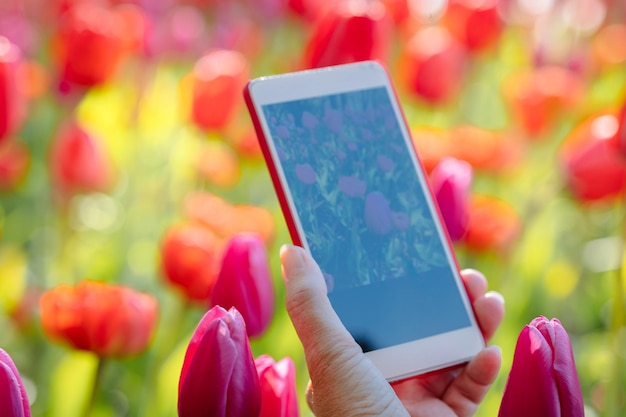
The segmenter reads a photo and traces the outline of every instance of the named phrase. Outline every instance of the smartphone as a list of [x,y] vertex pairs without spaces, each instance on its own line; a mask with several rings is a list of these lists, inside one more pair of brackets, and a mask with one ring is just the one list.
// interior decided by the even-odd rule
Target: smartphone
[[410,133],[388,71],[376,60],[354,63],[257,78],[249,81],[243,93],[293,242],[309,251],[323,272],[332,306],[355,340],[390,382],[458,365],[469,360],[484,347],[484,342],[463,284],[454,252],[430,190],[426,175],[413,146]]

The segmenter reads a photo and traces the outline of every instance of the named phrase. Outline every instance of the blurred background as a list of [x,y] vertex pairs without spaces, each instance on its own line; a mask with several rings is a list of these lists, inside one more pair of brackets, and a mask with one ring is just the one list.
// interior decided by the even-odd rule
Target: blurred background
[[[301,348],[284,310],[278,248],[290,239],[241,94],[248,78],[365,59],[379,59],[389,68],[413,135],[417,151],[429,173],[447,156],[470,163],[473,172],[465,225],[453,241],[462,268],[479,268],[488,278],[490,287],[506,296],[506,317],[492,342],[503,347],[503,370],[477,415],[496,416],[519,331],[536,316],[558,317],[571,337],[588,416],[626,416],[626,329],[624,247],[626,203],[626,5],[623,0],[273,0],[3,0],[0,9],[0,346],[12,355],[27,386],[34,416],[82,416],[97,373],[99,389],[90,416],[175,416],[179,373],[190,334],[210,304],[210,295],[194,286],[193,277],[202,277],[206,290],[215,279],[224,242],[239,232],[257,232],[266,244],[276,294],[274,316],[265,332],[250,339],[254,355],[290,356],[296,364],[301,415],[310,415],[303,396],[308,377]],[[42,294],[61,285],[74,285],[86,279],[131,287],[158,299],[159,315],[151,345],[143,352],[109,360],[101,370],[94,353],[51,340],[41,326],[47,319],[38,302]]]

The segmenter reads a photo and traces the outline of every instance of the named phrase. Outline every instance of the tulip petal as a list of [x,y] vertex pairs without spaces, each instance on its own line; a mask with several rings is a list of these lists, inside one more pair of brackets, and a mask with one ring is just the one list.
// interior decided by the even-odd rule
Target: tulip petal
[[29,401],[18,370],[11,358],[3,349],[0,349],[0,410],[11,410],[7,417],[31,417]]
[[261,355],[255,361],[260,380],[262,396],[261,409],[259,417],[298,417],[299,415],[295,376],[295,366],[291,358],[286,357],[276,362],[268,355]]
[[520,417],[524,416],[561,417],[561,413],[558,388],[553,376],[552,364],[554,359],[551,347],[546,341],[543,335],[536,327],[526,325],[522,331],[518,339],[514,355],[513,364],[508,379],[498,415],[500,417]]

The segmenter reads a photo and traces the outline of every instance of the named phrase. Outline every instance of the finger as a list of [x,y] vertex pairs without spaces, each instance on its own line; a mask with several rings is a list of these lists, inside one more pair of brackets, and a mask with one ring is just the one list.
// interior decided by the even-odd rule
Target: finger
[[450,385],[444,394],[443,399],[455,412],[459,416],[472,416],[497,376],[501,365],[501,351],[499,347],[495,346],[491,346],[486,348],[474,357],[468,364],[454,381]]
[[490,340],[500,324],[504,315],[504,298],[497,292],[493,291],[487,292],[487,281],[483,274],[478,271],[471,269],[467,269],[460,272],[471,302],[480,328],[486,341]]

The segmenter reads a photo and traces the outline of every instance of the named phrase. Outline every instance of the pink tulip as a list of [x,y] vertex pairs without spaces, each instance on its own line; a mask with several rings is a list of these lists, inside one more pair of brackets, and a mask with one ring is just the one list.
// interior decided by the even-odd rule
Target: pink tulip
[[470,191],[472,180],[472,168],[470,164],[464,161],[449,157],[442,159],[432,171],[430,177],[431,185],[451,240],[456,241],[460,240],[465,234],[468,228]]
[[548,417],[584,417],[584,405],[573,354],[568,334],[557,319],[548,320],[544,317],[538,317],[523,329],[518,339],[512,365],[499,411],[499,417],[537,416]]
[[275,304],[273,283],[265,244],[261,237],[252,233],[240,233],[233,236],[227,244],[222,260],[221,269],[213,290],[212,299],[212,304],[221,306],[225,308],[235,307],[242,315],[246,323],[248,337],[260,336],[268,327],[273,316]]
[[23,61],[21,52],[19,48],[5,37],[0,36],[0,140],[7,138],[19,129],[26,116],[26,109],[27,101],[20,80],[20,66]]
[[19,373],[14,363],[9,355],[2,349],[0,349],[0,409],[3,417],[30,417],[31,415],[29,403],[26,392]]
[[258,415],[261,401],[259,380],[246,332],[244,319],[234,307],[227,311],[219,306],[215,306],[204,315],[193,334],[187,349],[180,376],[179,385],[178,412],[180,417],[245,417]]
[[258,417],[298,417],[299,415],[295,375],[295,366],[291,358],[286,357],[277,362],[267,355],[262,355],[256,359],[255,363],[259,377],[261,388],[261,411]]

